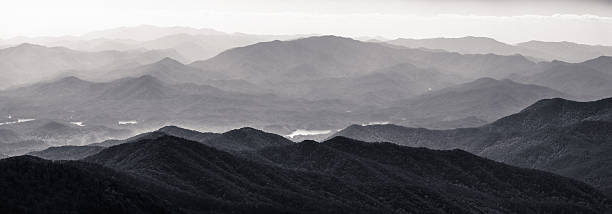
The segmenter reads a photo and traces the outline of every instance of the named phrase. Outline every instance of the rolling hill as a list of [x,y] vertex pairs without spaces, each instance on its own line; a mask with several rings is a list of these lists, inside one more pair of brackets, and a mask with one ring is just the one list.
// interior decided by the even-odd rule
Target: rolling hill
[[[473,213],[487,211],[532,213],[539,212],[577,212],[596,213],[608,209],[607,199],[601,193],[577,181],[542,172],[516,168],[484,159],[461,151],[435,151],[402,147],[390,144],[370,144],[343,138],[335,138],[324,143],[308,142],[277,147],[269,147],[255,152],[261,159],[253,161],[214,149],[203,144],[174,137],[166,136],[153,140],[146,140],[114,146],[83,160],[88,162],[97,163],[134,176],[147,179],[160,186],[188,193],[204,204],[214,201],[222,201],[233,205],[233,210],[250,207],[251,211],[266,210],[270,213],[285,212],[297,213],[310,212],[332,213],[337,212],[365,213],[372,212],[401,213],[407,210],[435,213],[446,213],[450,212]],[[194,210],[203,209],[193,205],[187,205]],[[449,170],[433,170],[447,166]]]
[[345,136],[350,138],[372,142],[392,142],[403,145],[436,149],[461,149],[488,158],[521,167],[539,169],[582,180],[604,191],[608,194],[612,194],[612,179],[608,162],[612,149],[608,135],[611,125],[610,112],[612,99],[607,99],[590,102],[577,102],[558,98],[539,101],[520,112],[500,119],[490,124],[475,128],[470,128],[446,130],[431,130],[420,128],[411,128],[392,125],[381,125],[367,126],[353,125],[335,134],[335,136]]

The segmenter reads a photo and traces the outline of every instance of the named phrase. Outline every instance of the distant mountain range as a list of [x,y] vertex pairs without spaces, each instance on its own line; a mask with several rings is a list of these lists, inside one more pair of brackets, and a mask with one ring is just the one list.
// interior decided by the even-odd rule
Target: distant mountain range
[[182,27],[159,27],[142,25],[94,32],[79,36],[29,38],[22,37],[0,41],[0,174],[0,213],[422,213],[611,213],[612,206],[612,97],[612,48],[561,42],[532,41],[513,45],[482,37],[380,40],[362,41],[338,36],[230,34],[214,30]]
[[174,50],[135,51],[123,52],[117,51],[87,52],[77,51],[61,47],[48,47],[31,44],[21,44],[21,45],[4,49],[0,49],[0,88],[5,88],[22,84],[29,84],[44,80],[54,79],[67,73],[77,72],[82,75],[103,70],[151,63],[167,57],[182,58]]
[[[516,112],[539,99],[559,97],[581,100],[592,100],[606,97],[612,90],[612,74],[608,68],[609,57],[601,57],[581,63],[567,63],[559,61],[535,63],[522,56],[505,56],[489,54],[463,54],[405,48],[332,36],[320,36],[286,41],[270,41],[228,50],[210,59],[189,64],[182,63],[177,59],[165,57],[147,64],[137,62],[120,65],[101,68],[85,71],[77,70],[65,71],[63,67],[44,65],[64,74],[49,80],[0,92],[0,114],[61,120],[76,118],[81,122],[115,128],[150,130],[166,124],[178,124],[201,129],[226,130],[247,125],[287,135],[297,130],[336,130],[350,124],[364,124],[377,121],[420,127],[439,128],[474,127]],[[62,48],[35,47],[43,52],[53,50],[53,55],[72,63],[84,53],[86,58],[100,53],[81,52]],[[496,77],[497,81],[482,79],[487,77]]]
[[52,147],[39,151],[31,152],[27,154],[51,160],[78,160],[97,153],[108,147],[145,140],[154,140],[163,136],[172,136],[201,143],[208,146],[221,150],[229,152],[235,152],[252,151],[272,146],[280,146],[292,144],[293,142],[279,135],[268,133],[248,127],[233,130],[223,133],[205,133],[173,126],[166,126],[152,132],[147,132],[122,140],[117,140],[113,139],[82,146],[66,146]]
[[[158,212],[173,213],[196,213],[201,212],[232,213],[256,212],[277,213],[403,213],[407,211],[437,213],[519,212],[524,213],[601,213],[610,209],[611,203],[603,194],[583,183],[541,171],[521,169],[481,158],[460,150],[444,151],[404,147],[386,143],[372,144],[339,137],[320,143],[309,141],[279,145],[271,144],[250,152],[228,153],[200,143],[162,134],[154,139],[142,139],[110,147],[79,161],[51,162],[29,156],[13,157],[0,161],[0,169],[4,172],[0,178],[2,200],[0,209],[28,212],[62,208],[66,211],[80,211],[113,210],[118,213],[140,213],[155,208]],[[231,134],[237,142],[247,142],[253,136],[262,136],[258,130],[239,129],[239,134]],[[192,137],[200,134],[175,127],[167,127],[159,130]],[[26,190],[18,191],[11,182],[45,191],[49,195],[33,194]],[[90,197],[108,198],[120,193],[119,197],[91,208]],[[32,201],[44,201],[56,205],[50,209],[43,202],[36,206],[17,206]],[[65,188],[70,184],[86,187],[86,189]]]
[[500,118],[517,112],[539,100],[548,98],[567,97],[571,97],[561,92],[548,88],[536,85],[530,85],[518,83],[508,79],[502,80],[497,80],[490,78],[482,78],[474,81],[445,88],[433,91],[408,99],[399,99],[387,110],[393,112],[392,118],[404,118],[409,121],[397,121],[400,122],[408,122],[413,121],[414,125],[419,125],[419,121],[422,121],[420,125],[427,127],[426,121],[453,121],[473,117],[477,118],[484,121],[493,121]]
[[515,55],[519,54],[528,57],[533,57],[532,59],[536,61],[545,60],[549,61],[554,60],[558,60],[575,63],[581,62],[602,56],[612,56],[612,47],[579,44],[568,42],[554,42],[532,41],[517,44],[513,45],[500,42],[490,38],[484,37],[473,37],[452,38],[413,39],[407,39],[401,38],[384,42],[389,44],[413,48],[425,48],[435,50],[441,50],[461,53],[464,54],[486,54],[509,55]]
[[345,136],[350,138],[372,142],[392,142],[403,145],[436,149],[462,149],[475,154],[515,166],[545,170],[581,180],[600,188],[608,194],[612,194],[612,180],[610,176],[611,169],[608,158],[612,152],[610,141],[612,98],[590,102],[577,102],[556,98],[539,101],[518,113],[505,117],[487,125],[476,128],[472,128],[445,130],[431,130],[420,128],[411,128],[392,125],[379,125],[367,126],[353,125],[335,134],[334,136]]
[[[422,68],[433,68],[466,77],[482,76],[499,77],[504,77],[514,73],[521,73],[528,72],[527,68],[534,63],[520,56],[474,55],[465,55],[443,52],[433,52],[416,49],[409,49],[395,48],[375,43],[362,42],[347,38],[331,36],[322,36],[286,41],[278,41],[266,42],[226,51],[206,61],[193,62],[193,66],[206,70],[228,73],[231,77],[242,78],[256,82],[282,80],[319,79],[321,78],[351,76],[367,74],[380,69],[404,63],[409,63]],[[304,76],[298,74],[308,73],[310,75]],[[233,63],[238,61],[243,63]]]
[[604,67],[612,61],[611,57],[601,57],[580,63],[568,63],[559,61],[555,61],[548,63],[539,65],[540,72],[527,76],[519,77],[515,77],[516,80],[540,85],[549,87],[572,95],[583,100],[591,100],[605,98],[609,96],[612,91],[612,73],[609,68]]
[[130,27],[124,27],[98,31],[87,33],[81,36],[45,37],[36,37],[32,38],[24,37],[20,37],[4,40],[0,40],[0,48],[14,46],[24,43],[30,43],[53,47],[64,47],[78,51],[97,52],[113,50],[118,51],[173,50],[182,56],[181,61],[185,63],[207,59],[229,49],[273,40],[286,40],[299,38],[309,36],[307,35],[260,35],[236,33],[231,34],[205,28],[199,29],[187,27],[161,27],[145,25]]
[[[117,128],[139,128],[145,130],[167,124],[179,124],[203,129],[226,130],[241,125],[251,125],[256,127],[277,126],[272,129],[288,133],[300,128],[297,124],[311,124],[312,126],[326,128],[331,126],[336,127],[344,126],[344,121],[333,119],[343,117],[350,104],[342,101],[308,100],[278,96],[273,94],[246,94],[226,91],[210,86],[190,83],[180,84],[169,84],[149,75],[145,75],[134,78],[125,78],[107,82],[92,82],[73,77],[69,77],[50,82],[44,82],[25,87],[0,92],[0,97],[3,97],[0,115],[22,115],[33,118],[44,118],[64,120],[71,117],[76,121],[92,125],[101,125]],[[329,119],[317,122],[312,118],[322,114],[330,115]],[[121,124],[120,120],[130,122]],[[360,121],[357,116],[355,121]]]
[[44,149],[51,146],[76,145],[83,145],[115,138],[123,138],[132,134],[131,130],[123,129],[115,129],[102,126],[91,125],[85,126],[81,126],[64,121],[59,122],[54,120],[40,119],[20,123],[10,124],[5,124],[0,126],[0,154],[11,155],[21,155],[33,151]]

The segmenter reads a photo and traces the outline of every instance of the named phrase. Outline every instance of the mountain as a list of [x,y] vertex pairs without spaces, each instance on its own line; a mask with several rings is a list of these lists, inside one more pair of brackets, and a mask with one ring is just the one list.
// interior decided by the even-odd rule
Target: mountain
[[268,147],[288,145],[293,144],[293,142],[279,135],[268,133],[248,127],[233,130],[223,133],[200,132],[175,126],[165,126],[155,131],[143,133],[123,140],[118,140],[112,139],[97,143],[90,144],[83,146],[69,146],[51,147],[41,151],[31,152],[27,154],[51,160],[78,160],[95,154],[106,148],[127,143],[132,143],[144,140],[154,140],[166,136],[172,136],[200,143],[223,151],[232,152],[237,152],[252,151]]
[[440,50],[465,54],[482,54],[513,55],[522,55],[530,58],[535,61],[547,61],[558,60],[573,63],[581,62],[602,56],[608,56],[612,55],[612,47],[596,45],[589,45],[566,42],[554,42],[532,41],[512,45],[497,41],[491,38],[467,36],[469,37],[451,38],[408,39],[402,38],[392,40],[384,41],[384,43],[411,48],[423,48],[433,50]]
[[422,125],[427,125],[429,121],[454,121],[472,117],[486,121],[493,121],[507,115],[515,113],[541,99],[560,97],[568,97],[568,95],[552,89],[535,85],[522,84],[507,79],[501,80],[497,80],[490,78],[481,78],[473,81],[429,92],[413,98],[396,101],[388,111],[394,112],[392,118],[405,118],[409,122],[415,122]]
[[393,40],[385,41],[385,43],[412,48],[424,48],[436,50],[443,50],[451,52],[456,52],[464,54],[486,54],[509,55],[517,55],[517,54],[545,59],[550,59],[550,57],[544,57],[546,55],[537,51],[537,49],[531,49],[512,45],[501,42],[491,38],[483,37],[479,37],[467,36],[469,37],[453,38],[442,38],[420,39],[412,39],[400,38]]
[[167,135],[201,143],[208,146],[221,150],[230,152],[235,151],[252,151],[263,148],[273,146],[279,146],[293,144],[293,142],[279,135],[265,132],[249,127],[245,127],[228,131],[223,133],[200,132],[175,126],[165,126],[153,132],[147,133],[130,138],[120,143],[126,143],[138,141],[144,139],[155,139]]
[[0,151],[3,155],[12,156],[21,155],[25,154],[29,152],[42,150],[52,146],[48,144],[41,140],[31,139],[20,139],[20,140],[13,142],[4,143],[0,143]]
[[32,131],[24,135],[45,141],[46,142],[53,145],[82,145],[110,138],[122,137],[130,135],[132,132],[125,129],[115,129],[102,126],[81,126],[73,124],[67,124],[55,121],[51,121],[43,124]]
[[539,101],[520,112],[503,118],[482,127],[446,130],[431,130],[420,128],[411,128],[393,125],[381,125],[367,126],[353,125],[333,135],[342,136],[370,142],[391,142],[403,145],[436,149],[462,149],[475,154],[512,165],[522,167],[539,169],[578,179],[590,184],[602,190],[608,194],[612,194],[612,181],[609,156],[612,152],[609,135],[612,122],[611,118],[612,98],[589,102],[577,102],[558,98]]
[[[108,32],[116,35],[103,36],[105,35],[66,38],[62,37],[57,38],[53,37],[49,38],[26,38],[19,40],[9,40],[7,44],[18,44],[26,42],[31,43],[54,47],[59,46],[81,51],[96,52],[114,50],[120,51],[141,50],[173,50],[183,57],[182,62],[188,63],[199,60],[204,60],[212,57],[228,49],[250,45],[260,42],[276,40],[285,40],[299,38],[304,35],[257,35],[237,33],[229,34],[224,33],[206,32],[199,30],[182,28],[184,29],[170,30],[166,32],[147,35],[141,32]],[[164,29],[150,29],[154,31],[164,31]]]
[[139,26],[122,27],[104,30],[91,32],[85,34],[81,37],[92,39],[102,38],[111,39],[120,39],[141,41],[145,41],[152,40],[167,36],[178,34],[203,35],[224,35],[225,33],[210,29],[203,28],[199,29],[187,27],[182,27],[178,26],[172,27],[160,27],[148,25],[141,25]]
[[463,55],[455,53],[435,52],[415,49],[395,48],[376,43],[362,42],[346,38],[331,36],[321,36],[287,41],[280,41],[264,42],[244,47],[231,49],[205,61],[198,61],[190,64],[203,70],[227,73],[232,78],[241,78],[255,82],[296,81],[301,80],[314,80],[323,78],[353,76],[367,74],[380,69],[404,63],[409,63],[422,68],[435,68],[439,70],[471,78],[477,76],[505,77],[511,74],[529,72],[529,69],[534,63],[521,56],[476,55]]
[[221,150],[232,151],[249,151],[256,150],[267,147],[290,145],[288,144],[293,144],[293,142],[281,136],[275,134],[269,133],[264,132],[250,127],[244,127],[246,128],[235,129],[224,133],[216,137],[207,140],[201,141],[202,143]]
[[533,50],[537,50],[548,55],[554,56],[553,60],[554,59],[563,61],[576,63],[588,60],[602,56],[612,56],[612,47],[608,46],[579,44],[570,42],[554,42],[532,41],[526,42],[517,44],[515,45],[519,47],[528,48]]
[[257,35],[242,34],[238,33],[232,34],[183,34],[175,34],[166,36],[152,40],[146,41],[138,45],[140,47],[153,50],[154,49],[173,49],[187,58],[189,62],[211,58],[228,49],[250,45],[261,42],[271,41],[277,39],[284,40],[288,39],[299,38],[299,36],[279,36]]
[[184,213],[172,207],[165,201],[154,195],[145,186],[146,181],[140,181],[129,176],[97,165],[78,162],[54,162],[30,156],[19,156],[0,160],[0,170],[4,173],[0,173],[0,212],[5,213],[106,213]]
[[[349,188],[339,180],[312,173],[287,170],[256,163],[232,155],[193,141],[189,141],[174,137],[167,136],[153,140],[147,140],[115,146],[107,149],[93,156],[86,158],[85,161],[100,164],[107,167],[139,177],[145,178],[164,187],[189,194],[191,198],[183,203],[186,209],[193,209],[195,213],[215,210],[219,213],[240,212],[293,213],[334,213],[341,212],[364,213],[381,210],[390,211],[389,209],[375,207],[376,204],[361,194]],[[325,190],[329,194],[321,194],[316,189]],[[217,204],[226,205],[222,207]]]
[[126,78],[111,82],[105,91],[101,94],[99,98],[103,99],[126,100],[155,99],[159,99],[168,98],[174,95],[175,93],[172,88],[167,86],[165,83],[154,77],[149,75],[145,75],[140,77],[132,78]]
[[545,64],[541,66],[541,71],[520,79],[522,81],[540,85],[552,88],[585,100],[601,99],[607,97],[612,91],[612,74],[602,68],[593,67],[592,61],[584,63],[569,63],[558,61],[553,61],[553,62]]
[[[45,118],[55,120],[68,120],[85,124],[98,125],[120,129],[128,128],[132,129],[149,130],[168,124],[177,124],[198,129],[215,130],[225,130],[246,125],[256,127],[276,126],[288,133],[299,128],[297,124],[307,124],[323,128],[343,126],[344,121],[331,119],[345,117],[341,114],[352,104],[339,100],[309,100],[280,96],[269,93],[242,93],[225,91],[211,86],[188,83],[171,84],[149,75],[137,76],[105,82],[91,82],[71,77],[54,81],[44,82],[0,92],[3,101],[0,105],[0,115],[23,115],[28,118]],[[315,115],[328,114],[330,120],[317,120]]]
[[43,150],[51,146],[76,145],[83,145],[101,141],[113,138],[122,138],[130,135],[131,131],[124,129],[114,129],[103,126],[86,124],[82,126],[64,121],[60,121],[44,119],[39,119],[25,122],[2,125],[0,131],[0,153],[10,155],[22,155],[30,152]]
[[38,157],[49,160],[78,160],[97,153],[103,150],[106,147],[96,146],[62,146],[58,147],[50,147],[41,151],[31,152],[27,154]]
[[209,140],[220,136],[221,135],[217,133],[205,132],[201,132],[193,130],[183,128],[175,126],[166,126],[157,130],[156,132],[163,133],[163,134],[177,137],[193,141],[200,142],[204,142]]
[[281,93],[291,97],[303,97],[310,100],[333,99],[345,100],[357,104],[378,105],[385,106],[396,100],[415,96],[432,90],[444,88],[454,84],[460,83],[463,79],[457,75],[447,74],[431,68],[420,68],[408,63],[402,63],[374,71],[369,74],[347,77],[331,78],[321,79],[299,82],[289,82],[280,86],[285,89]]
[[77,51],[61,47],[48,47],[31,44],[22,44],[18,46],[0,49],[0,82],[1,80],[0,89],[23,84],[29,84],[43,80],[56,78],[64,73],[77,73],[78,75],[85,76],[92,74],[97,70],[109,69],[122,67],[127,65],[151,63],[167,57],[182,58],[174,52],[165,50],[145,51],[132,51],[126,52],[114,51],[92,52],[85,52]]
[[602,56],[582,62],[581,64],[591,68],[607,74],[611,74],[612,76],[612,57],[608,56]]
[[[477,213],[486,210],[493,212],[549,213],[560,212],[598,213],[608,209],[611,203],[598,191],[582,183],[548,173],[512,167],[481,158],[462,151],[436,151],[403,147],[390,144],[370,144],[343,138],[336,138],[320,144],[312,141],[277,147],[268,147],[251,155],[259,160],[251,160],[215,149],[199,143],[169,136],[151,140],[145,140],[111,147],[83,160],[87,162],[96,163],[139,178],[143,178],[165,188],[186,193],[192,197],[186,200],[170,199],[171,203],[179,204],[185,210],[196,212],[208,211],[215,208],[215,202],[231,206],[234,213],[244,209],[253,212],[264,211],[268,213],[336,213],[340,212],[363,213],[404,213],[408,210],[415,212],[442,213]],[[227,207],[217,206],[218,213],[228,213]]]
[[119,79],[123,77],[137,77],[147,75],[149,75],[168,83],[172,84],[189,83],[204,83],[207,81],[217,79],[223,79],[224,75],[219,73],[207,72],[198,69],[184,64],[172,58],[165,58],[161,60],[153,63],[140,66],[135,68],[121,69],[105,73],[104,76],[97,79],[103,79],[112,80]]

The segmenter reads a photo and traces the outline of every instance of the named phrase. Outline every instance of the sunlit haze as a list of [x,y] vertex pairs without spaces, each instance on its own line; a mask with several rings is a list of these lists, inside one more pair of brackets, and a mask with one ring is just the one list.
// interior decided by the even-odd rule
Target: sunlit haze
[[570,41],[579,43],[612,45],[612,3],[608,1],[540,1],[536,2],[519,0],[489,1],[442,0],[438,1],[362,0],[305,1],[291,0],[287,1],[275,0],[254,1],[242,0],[208,1],[184,0],[163,1],[159,0],[133,0],[129,1],[109,0],[97,0],[87,1],[71,0],[45,1],[26,0],[22,1],[4,1],[0,10],[0,38],[6,39],[18,36],[38,37],[42,36],[78,35],[91,31],[126,26],[146,25],[167,26],[182,26],[200,28],[210,28],[226,32],[236,32],[260,34],[331,34],[350,37],[369,36],[416,38],[477,36],[491,37],[504,42],[515,43],[532,40],[555,41]]

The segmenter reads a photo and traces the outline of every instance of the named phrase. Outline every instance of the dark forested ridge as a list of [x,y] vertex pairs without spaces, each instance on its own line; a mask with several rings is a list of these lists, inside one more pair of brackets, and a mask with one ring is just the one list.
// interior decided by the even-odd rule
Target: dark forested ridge
[[144,182],[126,175],[98,165],[81,162],[54,162],[30,156],[20,156],[0,160],[0,213],[127,213],[180,213],[178,210],[144,188]]
[[344,136],[370,142],[391,142],[403,145],[439,149],[462,149],[481,156],[516,166],[540,169],[553,172],[587,182],[601,189],[608,194],[612,194],[612,178],[609,158],[612,153],[612,147],[610,135],[612,128],[612,98],[589,102],[578,102],[557,98],[541,100],[520,112],[500,119],[490,124],[477,128],[471,128],[447,130],[431,130],[419,128],[411,128],[393,125],[385,125],[365,126],[353,125],[335,134],[337,136]]
[[[42,213],[46,208],[44,203],[38,206],[22,207],[22,203],[12,201],[16,198],[24,202],[43,200],[55,205],[52,209],[64,208],[68,211],[80,212],[85,209],[138,213],[168,212],[211,213],[504,213],[606,213],[612,204],[601,192],[581,182],[537,170],[521,169],[492,161],[459,150],[439,151],[422,148],[411,148],[388,143],[372,144],[341,137],[337,137],[321,143],[310,141],[280,145],[276,144],[256,150],[229,153],[201,143],[161,133],[156,139],[146,138],[110,147],[80,161],[49,161],[29,156],[14,157],[0,161],[0,170],[7,172],[0,176],[4,200],[0,206],[5,210],[16,210],[21,212]],[[232,134],[234,140],[247,139],[252,135]],[[106,197],[117,197],[107,203],[92,203]],[[250,128],[236,130],[240,133],[261,132]],[[25,186],[29,187],[24,191],[36,191],[29,194],[20,194]],[[178,127],[169,127],[175,131],[179,131]]]

